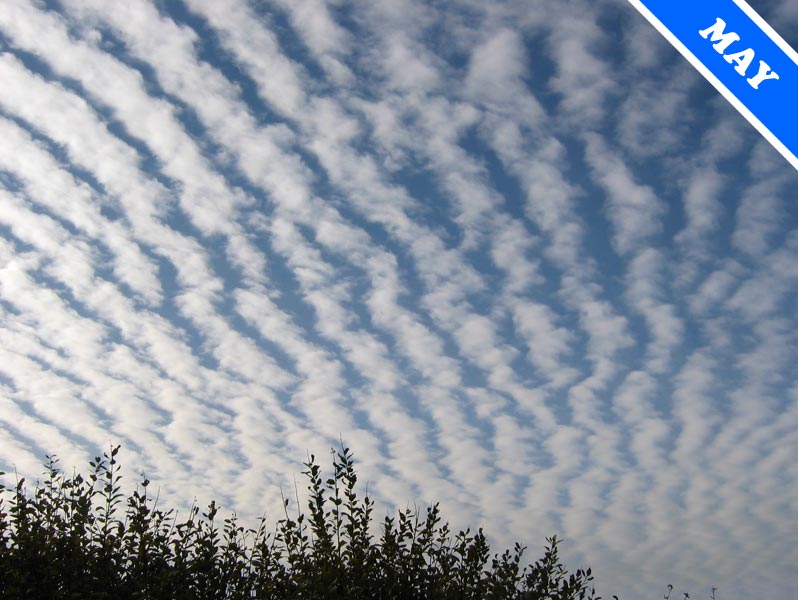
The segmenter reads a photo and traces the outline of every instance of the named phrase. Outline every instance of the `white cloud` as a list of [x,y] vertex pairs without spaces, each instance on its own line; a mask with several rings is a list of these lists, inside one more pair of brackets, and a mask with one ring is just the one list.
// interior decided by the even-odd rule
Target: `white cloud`
[[604,120],[607,97],[611,95],[615,87],[611,67],[601,58],[600,45],[603,41],[604,34],[595,21],[597,16],[581,2],[570,2],[547,19],[550,28],[548,43],[557,71],[551,82],[552,89],[563,97],[559,105],[564,116],[574,122],[578,122],[591,127]]
[[551,380],[553,386],[558,387],[570,384],[579,372],[567,363],[567,357],[573,353],[572,346],[574,337],[568,329],[557,325],[557,317],[548,306],[538,303],[520,300],[512,307],[514,320],[518,329],[524,336],[527,344],[530,361],[543,372],[544,376]]
[[586,161],[591,165],[593,177],[607,192],[606,212],[614,230],[613,245],[618,254],[625,255],[636,250],[653,239],[655,235],[662,231],[661,217],[666,212],[666,206],[649,186],[638,184],[629,168],[619,156],[613,154],[602,139],[596,134],[587,135]]
[[648,368],[653,372],[660,373],[668,370],[674,353],[682,342],[685,330],[684,323],[678,314],[674,305],[663,300],[664,279],[663,268],[666,260],[661,251],[650,248],[640,252],[630,263],[627,278],[627,295],[634,309],[644,316],[650,333],[650,340],[648,346]]
[[500,110],[503,114],[514,112],[520,122],[532,125],[539,123],[545,118],[544,111],[537,101],[528,93],[523,81],[529,59],[524,49],[522,36],[516,31],[505,29],[496,33],[473,51],[465,81],[465,91],[470,99],[483,104],[490,110]]
[[724,187],[724,180],[715,168],[700,169],[691,175],[685,187],[684,196],[684,204],[687,217],[687,226],[677,235],[677,240],[698,245],[707,236],[715,232],[719,226],[719,218],[722,212],[721,197]]
[[771,148],[767,147],[762,141],[755,146],[751,162],[754,181],[743,191],[742,200],[736,212],[736,227],[733,237],[733,242],[737,248],[751,255],[761,256],[771,251],[774,245],[774,240],[780,233],[781,225],[786,217],[787,209],[782,199],[784,191],[794,186],[794,174],[775,161]]

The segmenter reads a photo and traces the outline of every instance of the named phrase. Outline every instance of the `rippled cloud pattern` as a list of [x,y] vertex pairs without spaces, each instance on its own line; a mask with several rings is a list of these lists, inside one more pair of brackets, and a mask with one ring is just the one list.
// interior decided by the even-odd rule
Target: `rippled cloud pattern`
[[[795,598],[798,518],[798,175],[624,0],[456,1],[386,0],[1,0],[0,22],[0,469],[36,478],[44,453],[56,453],[70,470],[113,442],[122,444],[125,464],[162,484],[161,496],[176,504],[214,499],[248,519],[275,508],[309,452],[323,458],[341,437],[354,450],[362,477],[384,510],[437,500],[456,527],[484,525],[496,550],[519,539],[537,552],[547,534],[563,536],[566,563],[592,565],[600,592],[630,598],[656,595],[671,581],[699,596],[715,585],[724,598]],[[750,2],[787,40],[798,40],[798,4]]]

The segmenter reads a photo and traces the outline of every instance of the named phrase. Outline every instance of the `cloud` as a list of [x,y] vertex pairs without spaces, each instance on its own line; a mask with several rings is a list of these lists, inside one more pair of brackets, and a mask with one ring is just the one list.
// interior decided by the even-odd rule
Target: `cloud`
[[569,2],[549,18],[548,47],[556,66],[556,74],[550,82],[551,88],[562,97],[560,109],[564,116],[572,121],[577,120],[590,125],[599,124],[604,119],[607,99],[611,95],[617,84],[613,79],[611,67],[602,58],[599,49],[604,37],[603,30],[596,24],[596,15],[581,2]]
[[783,206],[782,195],[787,186],[791,186],[795,175],[765,157],[771,152],[761,143],[757,143],[751,161],[754,178],[743,193],[742,201],[736,211],[736,227],[733,237],[733,241],[738,249],[749,254],[762,255],[773,249],[772,239],[780,234],[780,224],[784,218],[785,207]]
[[606,190],[608,203],[606,207],[607,215],[614,230],[613,245],[618,254],[625,255],[647,243],[662,230],[661,216],[665,213],[666,207],[649,186],[638,184],[627,166],[618,156],[614,155],[599,136],[592,134],[587,137],[586,158],[592,169],[594,178]]
[[662,272],[665,258],[660,251],[649,248],[640,252],[630,263],[628,274],[627,295],[634,309],[644,316],[650,333],[650,341],[648,345],[649,370],[658,373],[668,370],[673,355],[683,340],[685,329],[684,323],[678,314],[674,305],[662,300],[664,284]]

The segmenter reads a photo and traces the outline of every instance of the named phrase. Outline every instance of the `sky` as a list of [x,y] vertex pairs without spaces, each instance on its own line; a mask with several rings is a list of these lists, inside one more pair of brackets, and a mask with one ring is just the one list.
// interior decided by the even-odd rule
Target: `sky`
[[[668,583],[701,599],[717,586],[717,599],[795,598],[798,525],[798,173],[624,0],[155,0],[1,0],[0,5],[0,470],[36,478],[46,454],[56,453],[69,471],[116,443],[130,481],[145,471],[170,506],[215,500],[252,523],[264,510],[276,520],[281,488],[290,490],[310,452],[324,465],[340,439],[350,447],[380,513],[437,501],[454,528],[483,526],[496,552],[520,540],[537,559],[548,534],[561,536],[567,566],[591,565],[599,592],[624,598],[659,597]],[[794,47],[798,42],[798,0],[749,2]]]

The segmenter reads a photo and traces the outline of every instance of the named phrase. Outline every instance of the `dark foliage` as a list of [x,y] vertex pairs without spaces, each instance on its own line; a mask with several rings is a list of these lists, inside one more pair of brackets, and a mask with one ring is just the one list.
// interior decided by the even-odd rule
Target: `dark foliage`
[[568,573],[558,558],[558,539],[548,538],[543,557],[531,565],[522,566],[523,546],[492,556],[483,531],[451,533],[436,504],[421,512],[409,509],[384,519],[379,540],[371,532],[373,501],[356,493],[357,478],[351,453],[345,448],[333,454],[333,473],[325,480],[312,455],[305,465],[309,491],[308,512],[289,517],[289,502],[285,500],[284,516],[270,529],[263,518],[256,529],[242,528],[234,515],[220,522],[214,501],[203,513],[195,506],[182,521],[173,510],[161,510],[148,490],[150,483],[145,477],[128,498],[121,493],[118,446],[91,461],[88,476],[62,474],[55,458],[48,457],[44,479],[29,496],[21,479],[14,488],[0,488],[0,598],[9,600],[116,599],[220,600],[225,599],[375,599],[596,600],[590,569]]

